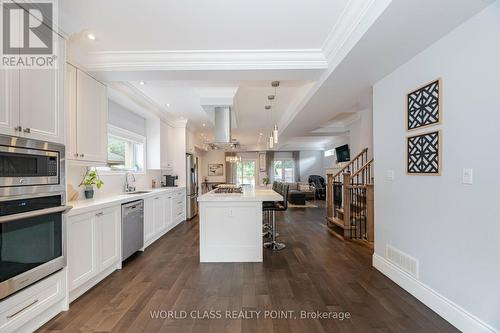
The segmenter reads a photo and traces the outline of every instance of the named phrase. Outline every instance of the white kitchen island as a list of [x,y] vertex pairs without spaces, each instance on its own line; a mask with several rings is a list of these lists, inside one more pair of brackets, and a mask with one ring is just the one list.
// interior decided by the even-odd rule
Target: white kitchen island
[[200,250],[200,262],[263,262],[262,218],[262,201],[282,201],[283,197],[272,189],[264,188],[250,188],[244,187],[243,193],[216,193],[212,191],[198,197],[199,206]]

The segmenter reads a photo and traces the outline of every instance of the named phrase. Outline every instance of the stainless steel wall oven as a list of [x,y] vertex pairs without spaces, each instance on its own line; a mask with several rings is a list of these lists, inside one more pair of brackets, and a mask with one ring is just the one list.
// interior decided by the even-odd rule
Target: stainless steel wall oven
[[63,268],[66,264],[65,249],[65,213],[72,207],[66,206],[65,198],[64,146],[47,142],[0,135],[0,300],[29,285]]

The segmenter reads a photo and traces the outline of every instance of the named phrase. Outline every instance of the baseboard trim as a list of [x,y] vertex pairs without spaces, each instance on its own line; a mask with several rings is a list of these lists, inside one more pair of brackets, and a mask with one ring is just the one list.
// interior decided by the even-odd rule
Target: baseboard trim
[[455,303],[446,298],[425,284],[411,276],[383,257],[377,254],[373,254],[373,266],[382,273],[404,289],[458,329],[464,332],[483,333],[500,333],[500,332],[467,311]]

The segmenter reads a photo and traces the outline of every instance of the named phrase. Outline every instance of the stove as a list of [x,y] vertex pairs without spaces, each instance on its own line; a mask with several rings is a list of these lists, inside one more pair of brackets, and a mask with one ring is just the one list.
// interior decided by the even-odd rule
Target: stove
[[243,193],[242,188],[240,187],[219,187],[213,191],[215,192],[213,193],[222,194],[239,194]]

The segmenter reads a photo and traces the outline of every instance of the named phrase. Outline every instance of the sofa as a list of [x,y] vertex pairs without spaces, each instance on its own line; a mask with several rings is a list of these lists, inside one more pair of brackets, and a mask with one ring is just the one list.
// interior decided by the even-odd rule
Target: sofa
[[315,195],[316,191],[315,188],[307,183],[294,182],[292,183],[286,183],[289,187],[288,199],[290,203],[298,205],[304,205],[306,200],[315,200]]

